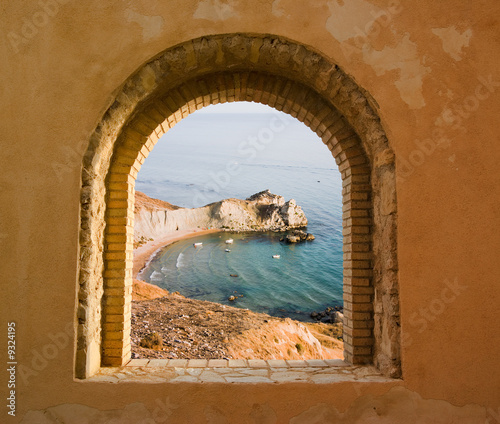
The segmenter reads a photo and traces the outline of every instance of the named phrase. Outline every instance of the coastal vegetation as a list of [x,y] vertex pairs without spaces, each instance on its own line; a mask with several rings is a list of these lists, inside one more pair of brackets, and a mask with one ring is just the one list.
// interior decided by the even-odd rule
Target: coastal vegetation
[[328,324],[320,322],[314,323],[305,323],[286,318],[277,318],[264,314],[211,302],[186,298],[178,293],[171,293],[147,283],[136,280],[134,286],[132,312],[132,350],[134,358],[245,359],[343,359],[342,323]]

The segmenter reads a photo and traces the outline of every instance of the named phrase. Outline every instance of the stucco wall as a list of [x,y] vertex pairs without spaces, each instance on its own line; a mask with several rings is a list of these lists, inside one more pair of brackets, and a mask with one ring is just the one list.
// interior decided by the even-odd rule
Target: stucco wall
[[[99,414],[98,410],[114,410],[108,417],[150,417],[168,397],[171,422],[328,422],[344,412],[342,422],[353,422],[362,417],[398,422],[399,413],[415,421],[424,416],[467,416],[462,422],[500,422],[500,352],[499,271],[500,232],[498,206],[500,202],[498,161],[500,157],[497,115],[500,106],[499,29],[500,4],[496,1],[442,1],[314,0],[309,2],[285,0],[251,2],[242,0],[85,2],[55,1],[8,2],[0,6],[1,107],[0,250],[3,295],[1,313],[5,347],[7,322],[16,321],[18,373],[16,418],[9,418],[4,407],[0,421],[44,422],[32,411],[53,408],[51,414],[68,414],[71,423],[78,403],[80,414]],[[329,386],[298,384],[227,386],[219,384],[195,385],[124,384],[118,385],[73,381],[80,192],[82,160],[90,135],[126,79],[145,62],[171,46],[203,35],[236,32],[279,35],[311,47],[336,63],[372,97],[397,160],[398,244],[403,380],[389,384],[340,382]],[[6,394],[8,374],[4,371],[0,385]],[[6,362],[6,349],[1,349],[2,363]]]

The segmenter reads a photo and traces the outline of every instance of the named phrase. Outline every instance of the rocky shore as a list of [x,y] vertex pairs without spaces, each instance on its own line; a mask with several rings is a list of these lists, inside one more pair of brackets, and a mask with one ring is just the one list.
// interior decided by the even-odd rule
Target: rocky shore
[[310,314],[311,318],[315,319],[316,321],[320,321],[324,323],[329,323],[333,324],[342,323],[344,318],[343,311],[343,307],[339,306],[329,307],[322,311],[315,311]]

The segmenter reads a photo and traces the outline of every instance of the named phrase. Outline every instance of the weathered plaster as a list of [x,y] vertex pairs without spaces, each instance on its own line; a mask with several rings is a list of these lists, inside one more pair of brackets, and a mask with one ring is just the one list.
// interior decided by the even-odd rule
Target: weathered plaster
[[280,5],[281,0],[274,0],[272,4],[272,13],[274,16],[279,18],[283,16],[285,12],[284,11],[284,10]]
[[418,52],[417,45],[410,40],[410,34],[406,33],[396,46],[392,47],[388,46],[379,51],[367,46],[363,49],[363,60],[373,68],[377,76],[381,76],[389,72],[394,71],[398,71],[398,78],[394,83],[398,90],[403,101],[412,109],[419,109],[425,106],[426,103],[423,94],[423,78],[432,71],[429,67],[424,66],[423,61]]
[[204,0],[199,2],[196,10],[193,16],[196,19],[204,19],[209,20],[214,22],[223,21],[230,18],[235,18],[239,16],[239,14],[236,9],[234,0]]
[[[472,404],[460,407],[444,401],[423,398],[417,393],[400,386],[391,389],[380,396],[368,395],[358,397],[346,410],[342,411],[327,403],[318,403],[297,414],[292,414],[285,410],[278,410],[269,403],[237,401],[232,408],[223,407],[216,404],[192,404],[193,410],[199,411],[198,422],[203,418],[209,424],[239,423],[246,424],[276,424],[280,423],[299,424],[338,424],[361,423],[399,424],[444,423],[485,424],[496,424],[500,418],[500,410]],[[33,410],[26,413],[21,422],[23,424],[85,423],[108,424],[162,423],[166,422],[185,423],[179,403],[171,400],[170,396],[162,396],[147,405],[141,402],[130,403],[124,409],[102,410],[79,404],[62,404],[42,410]]]
[[361,423],[408,424],[415,424],[435,422],[478,424],[484,424],[491,414],[486,408],[478,405],[468,405],[461,407],[455,406],[447,402],[429,399],[424,399],[417,393],[402,387],[394,387],[381,397],[371,396],[359,397],[345,412],[341,413],[335,408],[327,404],[320,404],[310,408],[289,421],[290,424],[340,424],[357,422]]
[[[64,404],[52,407],[42,411],[29,411],[20,422],[27,424],[36,424],[67,423],[78,422],[82,423],[123,424],[134,424],[140,422],[149,422],[153,423],[158,422],[153,415],[143,403],[131,403],[122,409],[102,411],[82,404]],[[166,409],[163,413],[164,417],[168,418],[170,414],[170,409]]]
[[[326,23],[326,29],[335,39],[342,43],[342,50],[348,59],[354,56],[361,55],[364,62],[372,67],[378,77],[392,71],[398,71],[398,77],[394,84],[399,92],[402,100],[412,109],[422,108],[425,104],[423,93],[423,78],[430,72],[430,68],[423,65],[423,60],[419,55],[417,45],[410,40],[410,34],[406,33],[395,44],[391,41],[395,39],[396,32],[392,27],[393,17],[402,12],[402,6],[397,2],[393,2],[383,9],[365,0],[344,1],[340,0],[331,0],[328,4],[330,15]],[[384,30],[393,36],[391,40],[376,40]],[[382,48],[376,47],[379,42],[384,43]]]
[[330,15],[326,23],[326,29],[338,42],[343,42],[360,35],[364,34],[364,30],[367,24],[374,22],[376,18],[381,11],[381,9],[366,0],[330,0],[328,4]]
[[468,47],[472,36],[472,30],[468,29],[460,33],[455,26],[444,28],[435,28],[431,31],[440,38],[442,42],[442,49],[456,61],[460,61],[465,53],[464,48]]
[[125,12],[125,19],[129,22],[137,23],[141,27],[143,40],[147,41],[152,38],[159,36],[161,33],[164,25],[164,21],[163,17],[159,16],[148,16],[138,13],[131,9],[127,9]]

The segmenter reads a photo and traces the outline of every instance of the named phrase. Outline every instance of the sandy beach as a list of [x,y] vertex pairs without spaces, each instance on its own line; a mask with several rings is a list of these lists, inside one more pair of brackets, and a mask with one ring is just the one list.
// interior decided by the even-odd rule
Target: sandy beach
[[133,250],[133,278],[136,279],[139,273],[150,261],[156,255],[157,251],[170,244],[177,241],[196,237],[207,234],[219,232],[222,230],[216,229],[205,230],[199,229],[195,229],[191,230],[177,231],[163,237],[147,243]]

